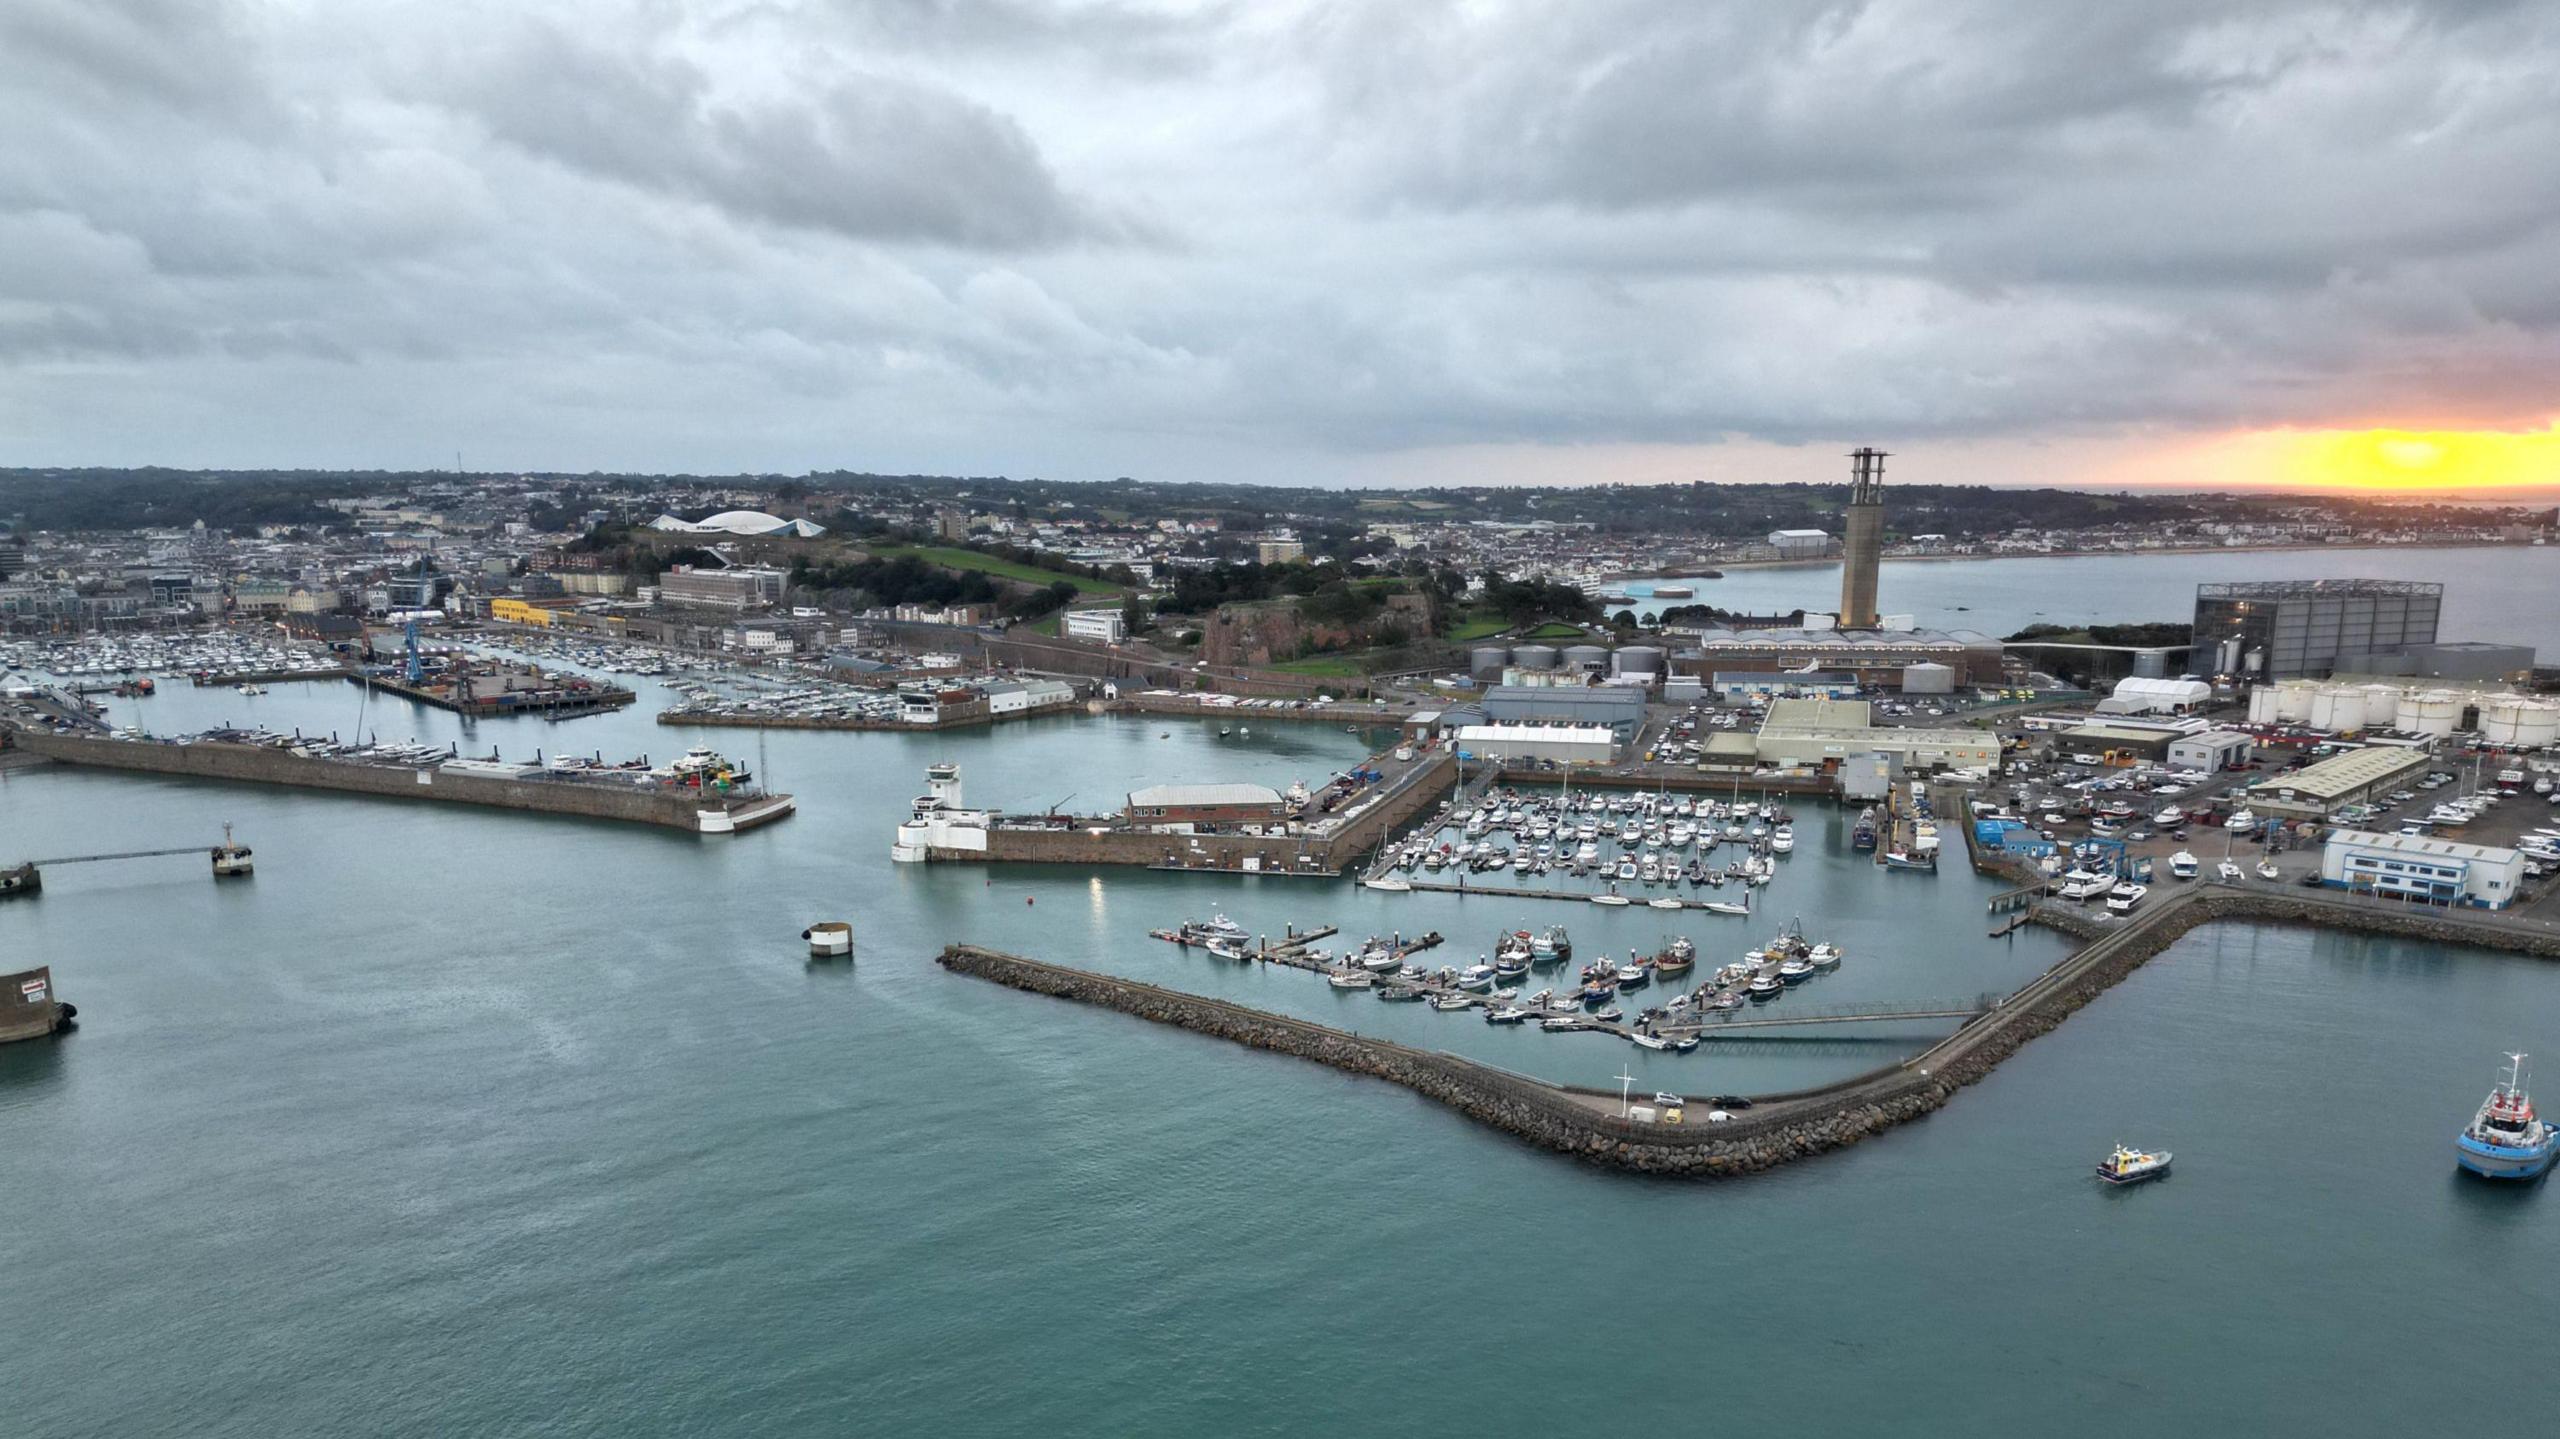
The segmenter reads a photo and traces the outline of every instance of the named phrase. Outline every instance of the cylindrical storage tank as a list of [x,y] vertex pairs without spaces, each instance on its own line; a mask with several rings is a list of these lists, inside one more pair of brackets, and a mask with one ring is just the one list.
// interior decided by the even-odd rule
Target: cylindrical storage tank
[[2532,749],[2548,748],[2560,743],[2560,708],[2549,703],[2536,701],[2530,704],[2524,724],[2519,734],[2518,747]]
[[1568,669],[1584,673],[1605,670],[1609,660],[1609,651],[1601,646],[1585,644],[1566,646],[1561,653],[1563,663]]
[[2276,716],[2280,722],[2300,724],[2310,722],[2313,700],[2321,687],[2317,682],[2298,679],[2280,681],[2276,686],[2278,711]]
[[2362,730],[2365,726],[2363,690],[2353,686],[2338,685],[2320,688],[2312,697],[2308,722],[2312,728],[2327,733],[2348,733]]
[[1904,666],[1900,686],[1905,695],[1946,695],[1953,694],[1955,674],[1951,666],[1931,662],[1919,662]]
[[1509,649],[1501,646],[1476,647],[1470,652],[1469,671],[1471,677],[1479,681],[1499,679],[1510,658]]
[[2560,709],[2542,702],[2522,697],[2503,697],[2484,704],[2481,725],[2483,737],[2488,743],[2502,748],[2523,749],[2548,747],[2560,740]]
[[1627,674],[1660,675],[1666,667],[1667,650],[1652,646],[1629,646],[1617,650],[1612,659],[1614,673]]
[[1554,646],[1541,644],[1524,644],[1513,648],[1513,664],[1522,669],[1546,670],[1555,668],[1558,661],[1559,652]]
[[2481,701],[2479,712],[2479,727],[2483,740],[2490,744],[2505,747],[2513,747],[2522,728],[2525,712],[2531,701],[2519,696],[2500,696]]
[[2363,686],[2365,694],[2365,715],[2367,728],[2377,730],[2395,728],[2399,704],[2408,691],[2399,686],[2375,683]]
[[2262,725],[2279,722],[2279,693],[2274,687],[2260,686],[2251,690],[2248,708],[2249,723]]
[[2395,709],[2395,728],[2408,733],[2440,737],[2449,736],[2459,724],[2463,706],[2459,697],[2448,690],[2403,693]]

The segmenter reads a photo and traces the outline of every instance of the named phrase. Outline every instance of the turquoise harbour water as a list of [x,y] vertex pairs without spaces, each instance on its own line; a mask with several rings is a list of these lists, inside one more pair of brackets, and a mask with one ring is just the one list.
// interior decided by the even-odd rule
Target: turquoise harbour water
[[[959,938],[1219,993],[1564,1079],[1710,1090],[1779,1088],[1890,1062],[1944,1027],[1662,1057],[1593,1036],[1525,1033],[1335,993],[1302,972],[1229,967],[1144,938],[1184,914],[1447,931],[1468,960],[1504,925],[1565,920],[1585,949],[1652,947],[1675,920],[1720,964],[1789,913],[1848,946],[1849,963],[1780,1004],[1964,995],[2017,982],[2064,952],[2049,934],[1989,943],[1975,879],[1883,874],[1843,856],[1837,811],[1799,804],[1799,844],[1754,920],[1377,893],[1310,881],[887,864],[888,829],[931,759],[959,759],[976,802],[1099,808],[1145,780],[1322,778],[1365,750],[1342,730],[1074,718],[948,736],[773,734],[761,762],[804,806],[788,823],[730,840],[458,808],[48,769],[0,774],[0,858],[206,842],[226,819],[258,850],[254,880],[218,887],[188,858],[57,868],[40,899],[0,906],[0,962],[49,961],[84,1022],[67,1040],[0,1047],[0,1182],[14,1239],[0,1315],[0,1386],[10,1435],[1543,1433],[1768,1424],[1792,1433],[2405,1433],[2441,1425],[2452,1396],[2526,1382],[2560,1324],[2560,1193],[2464,1181],[2451,1145],[2508,1047],[2560,1057],[2560,969],[2514,958],[2276,929],[2201,930],[1929,1119],[1845,1151],[1736,1184],[1644,1182],[1533,1151],[1394,1087],[941,972],[931,954]],[[114,713],[171,732],[225,717],[348,730],[355,692],[302,684],[256,700],[181,687]],[[559,725],[483,722],[476,743],[662,754],[700,737],[756,762],[753,734],[660,729],[637,711]],[[2127,1193],[2101,1191],[2089,1168],[2114,1140],[2174,1148],[2174,1177]],[[811,968],[796,934],[828,916],[855,921],[860,958]],[[373,705],[383,737],[456,735],[450,715]]]

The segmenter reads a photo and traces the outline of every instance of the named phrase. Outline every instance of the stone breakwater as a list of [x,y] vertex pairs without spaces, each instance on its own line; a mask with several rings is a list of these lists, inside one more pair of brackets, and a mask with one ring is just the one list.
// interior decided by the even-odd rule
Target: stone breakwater
[[2408,909],[2345,896],[2265,892],[2202,884],[2107,932],[1941,1043],[1901,1063],[1818,1089],[1762,1097],[1727,1123],[1669,1125],[1621,1120],[1617,1094],[1546,1083],[1460,1058],[1133,981],[968,946],[946,948],[939,961],[945,968],[1032,993],[1066,998],[1394,1083],[1540,1148],[1630,1172],[1680,1177],[1730,1177],[1754,1173],[1849,1145],[1936,1109],[2198,926],[2219,921],[2301,925],[2560,958],[2560,929],[2512,919]]
[[1823,1091],[1774,1098],[1724,1124],[1669,1125],[1631,1122],[1615,1116],[1619,1095],[1548,1084],[1450,1055],[1374,1039],[1293,1018],[1122,979],[969,946],[952,946],[939,957],[943,967],[1031,993],[1069,999],[1397,1084],[1542,1149],[1637,1173],[1708,1177],[1746,1174],[1850,1144],[1943,1103],[1943,1088],[1924,1080],[1895,1093],[1874,1092],[1845,1102],[1823,1103]]

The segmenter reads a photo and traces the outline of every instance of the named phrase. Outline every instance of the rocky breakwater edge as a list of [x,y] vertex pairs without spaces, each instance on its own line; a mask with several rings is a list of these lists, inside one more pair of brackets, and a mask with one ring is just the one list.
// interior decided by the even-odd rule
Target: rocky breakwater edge
[[1067,999],[1393,1083],[1539,1148],[1628,1172],[1675,1177],[1730,1177],[1754,1173],[1850,1144],[1938,1107],[1954,1086],[1896,1068],[1883,1086],[1873,1076],[1820,1090],[1768,1097],[1726,1122],[1711,1125],[1646,1123],[1618,1118],[1619,1094],[1549,1084],[1441,1052],[1420,1049],[1178,991],[966,945],[954,945],[938,956],[942,967],[1022,991]]

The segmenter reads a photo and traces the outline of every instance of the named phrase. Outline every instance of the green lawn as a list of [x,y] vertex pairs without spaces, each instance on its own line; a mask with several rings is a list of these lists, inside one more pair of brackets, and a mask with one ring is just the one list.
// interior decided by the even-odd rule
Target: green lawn
[[1488,612],[1474,612],[1454,626],[1447,637],[1451,641],[1462,642],[1486,638],[1499,633],[1510,626],[1503,616]]
[[1531,640],[1580,639],[1587,633],[1583,627],[1561,622],[1552,622],[1541,625],[1524,637]]
[[1106,581],[1044,569],[969,550],[943,546],[902,545],[867,547],[869,552],[881,560],[911,555],[931,564],[950,569],[984,573],[990,576],[1044,586],[1064,579],[1086,595],[1118,594],[1121,588]]

